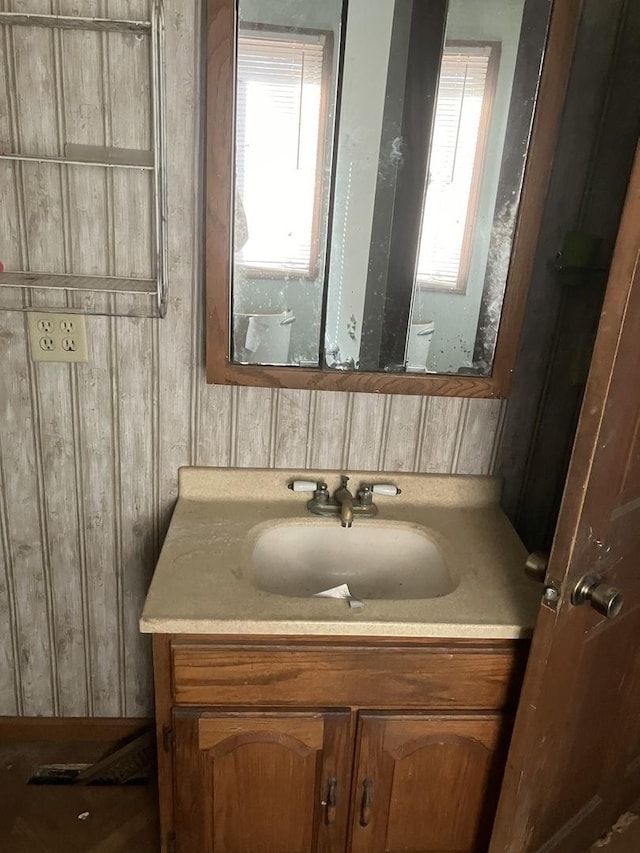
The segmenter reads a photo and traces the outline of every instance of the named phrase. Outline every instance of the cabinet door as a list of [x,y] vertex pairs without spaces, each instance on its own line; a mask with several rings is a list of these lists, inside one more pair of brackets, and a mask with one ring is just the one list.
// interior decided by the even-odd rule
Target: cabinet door
[[338,853],[345,850],[348,817],[352,747],[350,712],[204,712],[175,710],[174,715],[175,756],[174,785],[176,847],[178,853]]
[[504,764],[504,723],[499,716],[473,715],[440,716],[430,715],[367,713],[360,714],[353,798],[352,853],[442,853],[486,850]]

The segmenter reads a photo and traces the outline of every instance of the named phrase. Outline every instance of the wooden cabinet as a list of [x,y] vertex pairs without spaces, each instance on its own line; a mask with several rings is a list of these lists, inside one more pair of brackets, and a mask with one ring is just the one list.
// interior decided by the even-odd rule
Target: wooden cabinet
[[501,736],[504,732],[501,716],[464,715],[454,716],[424,715],[404,715],[362,712],[359,720],[356,764],[354,774],[351,852],[356,853],[399,853],[405,851],[470,851],[486,849],[502,773]]
[[238,853],[245,850],[266,853],[294,853],[343,850],[345,846],[347,809],[337,809],[337,796],[346,797],[349,789],[348,757],[350,721],[350,712],[201,712],[178,709],[173,714],[176,835],[176,853]]
[[154,641],[163,851],[167,853],[352,853],[442,853],[486,851],[510,730],[510,709],[519,689],[528,644],[426,641],[386,642],[343,640],[332,641],[158,637]]

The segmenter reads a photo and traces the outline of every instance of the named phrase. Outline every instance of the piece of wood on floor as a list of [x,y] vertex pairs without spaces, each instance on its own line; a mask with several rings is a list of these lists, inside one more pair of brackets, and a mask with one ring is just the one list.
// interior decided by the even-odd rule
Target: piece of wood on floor
[[0,822],[0,850],[10,853],[52,853],[59,850],[69,853],[117,853],[132,851],[136,853],[157,853],[159,846],[157,794],[155,785],[98,787],[28,785],[28,780],[39,765],[57,763],[92,763],[99,760],[112,746],[98,740],[66,742],[61,741],[38,742],[0,743],[0,800],[3,804],[3,818]]

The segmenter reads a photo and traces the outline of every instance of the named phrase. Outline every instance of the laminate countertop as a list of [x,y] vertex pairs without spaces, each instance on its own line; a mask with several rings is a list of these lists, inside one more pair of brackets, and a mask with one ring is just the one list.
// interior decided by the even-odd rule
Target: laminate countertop
[[[489,477],[349,472],[354,493],[361,483],[392,482],[402,489],[400,496],[374,496],[380,512],[376,518],[354,518],[354,526],[399,522],[422,529],[437,545],[457,585],[454,591],[437,598],[393,600],[364,599],[362,608],[351,608],[345,599],[291,597],[258,589],[252,581],[251,556],[259,532],[284,522],[304,525],[312,518],[304,506],[311,495],[289,491],[286,485],[294,479],[326,481],[332,494],[339,483],[339,472],[247,469],[184,468],[179,471],[179,496],[139,622],[142,633],[198,634],[428,637],[506,639],[532,636],[542,588],[524,575],[527,551],[499,505],[500,480]],[[319,518],[316,524],[341,525],[338,518]]]

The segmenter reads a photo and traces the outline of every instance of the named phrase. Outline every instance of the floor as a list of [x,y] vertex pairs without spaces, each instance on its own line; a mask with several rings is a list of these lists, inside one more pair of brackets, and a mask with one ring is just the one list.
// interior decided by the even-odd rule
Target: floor
[[25,784],[37,765],[61,762],[70,763],[90,763],[105,755],[105,743],[87,742],[68,743],[62,741],[54,743],[29,742],[10,745],[0,743],[0,798],[2,818],[0,822],[0,852],[5,853],[159,853],[156,792],[155,785],[98,787],[43,786]]
[[[105,742],[90,741],[70,743],[63,741],[45,743],[30,741],[13,744],[0,743],[0,798],[2,817],[0,824],[0,852],[5,853],[159,853],[156,794],[155,785],[110,787],[35,786],[24,784],[38,765],[59,762],[92,762],[105,754]],[[640,853],[640,802],[636,808],[622,817],[609,833],[585,853]]]

